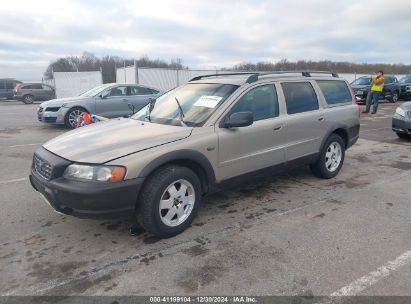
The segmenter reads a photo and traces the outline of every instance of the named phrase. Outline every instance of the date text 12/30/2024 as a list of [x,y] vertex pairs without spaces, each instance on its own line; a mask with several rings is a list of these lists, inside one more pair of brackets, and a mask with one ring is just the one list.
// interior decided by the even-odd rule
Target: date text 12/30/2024
[[167,296],[161,297],[163,296],[157,296],[153,297],[150,297],[150,303],[257,303],[256,297],[240,296],[233,296],[229,297],[223,296],[198,296],[194,297],[186,296],[173,296],[171,297]]

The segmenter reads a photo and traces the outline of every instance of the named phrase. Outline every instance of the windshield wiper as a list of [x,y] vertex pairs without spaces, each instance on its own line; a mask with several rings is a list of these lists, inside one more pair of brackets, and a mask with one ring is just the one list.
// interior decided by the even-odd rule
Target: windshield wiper
[[150,118],[151,112],[153,109],[155,105],[156,99],[154,98],[149,98],[149,103],[147,111],[146,116],[145,118],[149,120],[151,123],[151,116]]
[[180,119],[181,125],[185,127],[187,126],[184,121],[184,113],[182,108],[176,96],[175,99],[177,103],[180,114]]

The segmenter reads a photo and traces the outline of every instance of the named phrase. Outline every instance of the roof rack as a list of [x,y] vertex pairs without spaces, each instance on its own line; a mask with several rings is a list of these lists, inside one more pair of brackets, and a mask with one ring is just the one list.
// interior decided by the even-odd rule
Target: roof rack
[[305,77],[312,77],[311,73],[312,74],[329,74],[333,77],[339,78],[337,77],[339,77],[337,73],[329,71],[272,71],[274,72],[269,72],[259,73],[260,76],[264,76],[274,74],[272,75],[279,74],[300,74]]
[[305,77],[312,77],[311,73],[312,74],[329,74],[333,77],[339,78],[337,77],[339,77],[337,73],[328,71],[274,71],[270,72],[241,72],[227,73],[213,74],[197,76],[191,79],[190,81],[194,81],[209,77],[227,76],[238,75],[251,75],[246,79],[246,83],[251,83],[256,82],[259,78],[259,76],[266,76],[284,74],[300,74]]
[[247,75],[251,75],[247,78],[246,83],[251,83],[257,81],[258,79],[259,72],[234,72],[232,73],[225,73],[213,74],[203,75],[197,76],[191,79],[190,82],[193,81],[200,80],[204,78],[210,77],[225,76]]

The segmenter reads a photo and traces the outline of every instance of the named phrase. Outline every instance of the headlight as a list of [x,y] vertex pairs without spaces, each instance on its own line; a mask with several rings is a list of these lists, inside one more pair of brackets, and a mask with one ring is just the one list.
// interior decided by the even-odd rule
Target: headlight
[[406,111],[403,109],[399,107],[397,107],[395,113],[403,117],[405,117]]
[[118,182],[123,180],[126,172],[126,170],[124,167],[116,166],[96,166],[88,165],[72,164],[66,168],[64,173],[64,177],[68,179],[81,180],[91,181],[106,182]]

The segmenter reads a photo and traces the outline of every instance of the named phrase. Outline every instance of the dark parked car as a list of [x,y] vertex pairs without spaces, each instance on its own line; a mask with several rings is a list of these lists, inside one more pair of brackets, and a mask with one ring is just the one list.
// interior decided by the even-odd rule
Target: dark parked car
[[[397,102],[399,98],[401,92],[401,88],[400,84],[398,80],[395,76],[385,76],[384,85],[383,91],[379,98],[381,100],[387,100],[393,103]],[[351,83],[353,89],[358,103],[365,102],[368,92],[370,88],[370,77],[364,76],[357,79]]]
[[392,130],[397,133],[397,135],[401,138],[410,138],[411,140],[411,102],[405,102],[400,105],[400,106],[396,108],[396,111],[392,119]]
[[12,99],[13,97],[13,89],[14,89],[16,85],[21,83],[22,82],[14,79],[8,78],[6,79],[0,79],[0,98]]
[[401,85],[401,89],[400,98],[403,99],[407,99],[407,100],[411,98],[411,73],[410,75],[406,75],[399,79],[400,85]]
[[17,85],[14,90],[13,100],[14,99],[22,101],[26,104],[30,104],[37,100],[45,101],[56,98],[55,89],[51,86],[45,84],[39,83],[23,83]]

